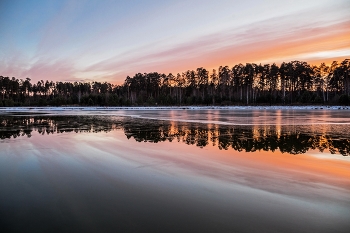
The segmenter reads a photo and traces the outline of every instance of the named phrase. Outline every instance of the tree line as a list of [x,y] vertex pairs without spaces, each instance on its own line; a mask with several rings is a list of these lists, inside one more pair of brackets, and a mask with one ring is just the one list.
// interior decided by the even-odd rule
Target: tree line
[[238,151],[254,152],[259,151],[279,151],[282,153],[297,154],[301,154],[305,153],[309,150],[328,151],[333,154],[340,154],[344,156],[350,156],[350,145],[348,137],[348,131],[341,132],[341,135],[329,135],[324,133],[312,133],[308,130],[300,129],[296,131],[294,127],[288,126],[284,126],[279,130],[276,128],[266,128],[262,127],[257,129],[255,126],[235,126],[219,125],[213,126],[195,123],[184,123],[178,122],[176,125],[166,121],[159,121],[145,120],[140,123],[140,119],[126,118],[122,118],[111,120],[101,116],[17,116],[4,116],[0,124],[0,139],[16,138],[22,136],[32,137],[33,131],[44,135],[49,134],[70,132],[83,133],[109,132],[113,130],[123,130],[128,139],[133,138],[139,142],[145,142],[158,143],[166,141],[172,142],[173,140],[190,145],[194,145],[202,148],[210,145],[216,146],[220,149],[227,150],[232,149]]
[[107,82],[67,82],[39,81],[33,84],[30,78],[20,79],[0,76],[0,106],[54,106],[71,105],[94,106],[133,106],[172,105],[282,105],[305,104],[337,104],[346,105],[350,104],[350,64],[348,58],[339,63],[335,61],[329,66],[322,62],[319,66],[314,66],[302,61],[296,61],[284,62],[280,65],[274,64],[258,64],[250,63],[233,65],[233,67],[221,66],[216,70],[209,71],[202,67],[173,75],[172,73],[166,74],[156,72],[146,73],[137,73],[133,77],[127,76],[123,84],[117,86]]

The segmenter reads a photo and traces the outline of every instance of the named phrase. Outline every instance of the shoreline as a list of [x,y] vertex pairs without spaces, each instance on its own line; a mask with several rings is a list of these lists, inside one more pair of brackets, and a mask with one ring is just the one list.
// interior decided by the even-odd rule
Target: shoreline
[[142,107],[144,106],[136,107],[83,107],[23,107],[0,107],[0,112],[25,111],[86,111],[107,111],[130,110],[141,110],[139,111],[146,110],[350,110],[350,106],[318,106],[313,106],[158,106]]

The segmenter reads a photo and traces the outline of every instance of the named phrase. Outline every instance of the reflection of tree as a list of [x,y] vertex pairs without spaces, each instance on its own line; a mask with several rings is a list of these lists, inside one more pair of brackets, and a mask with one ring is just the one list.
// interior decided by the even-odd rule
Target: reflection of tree
[[279,140],[278,141],[279,145],[278,146],[280,149],[282,153],[287,152],[293,154],[297,154],[306,153],[307,149],[312,148],[314,138],[313,136],[301,134],[297,133],[298,134],[287,135],[281,136]]
[[339,153],[345,156],[350,155],[350,144],[349,135],[346,135],[350,130],[343,128],[348,126],[342,126],[343,133],[329,132],[328,135],[324,133],[310,132],[307,127],[296,128],[295,126],[284,126],[278,131],[275,126],[268,127],[216,125],[212,126],[196,123],[186,123],[182,122],[172,123],[165,121],[159,121],[143,119],[127,118],[113,118],[106,116],[16,116],[3,116],[0,120],[0,139],[13,138],[24,136],[31,137],[33,131],[37,132],[43,135],[48,134],[70,132],[85,132],[89,133],[96,132],[107,132],[117,129],[123,129],[125,134],[128,139],[133,138],[139,142],[151,142],[156,143],[166,141],[170,142],[174,140],[185,143],[189,145],[195,145],[202,148],[210,144],[221,149],[227,150],[231,148],[237,151],[255,152],[256,151],[275,151],[279,149],[282,153],[298,154],[305,153],[310,149],[317,149],[321,152],[328,150],[332,153]]
[[33,116],[29,117],[23,116],[8,116],[4,117],[0,120],[0,138],[2,139],[21,136],[26,136],[31,137],[33,130],[43,135],[48,134],[70,132],[108,132],[117,127],[109,121],[102,119],[97,120],[92,117],[61,116],[60,117],[38,116]]
[[262,150],[267,151],[275,151],[278,149],[283,153],[298,154],[305,153],[310,149],[317,149],[322,153],[326,148],[332,153],[339,153],[343,155],[350,155],[350,141],[347,139],[319,134],[309,132],[303,129],[297,130],[293,127],[286,126],[282,131],[281,135],[278,134],[276,129],[265,130],[263,129],[254,130],[252,126],[233,126],[221,125],[210,127],[201,124],[179,123],[171,128],[170,123],[146,120],[142,122],[136,121],[121,125],[129,139],[132,137],[137,141],[157,142],[176,139],[189,145],[195,145],[201,147],[207,146],[208,144],[217,145],[219,149],[227,150],[230,148],[239,151],[253,152]]
[[[330,152],[335,153],[336,153],[337,150],[339,154],[346,155],[350,155],[350,140],[348,139],[336,139],[332,141],[332,148],[333,150]],[[335,151],[333,148],[336,148]]]

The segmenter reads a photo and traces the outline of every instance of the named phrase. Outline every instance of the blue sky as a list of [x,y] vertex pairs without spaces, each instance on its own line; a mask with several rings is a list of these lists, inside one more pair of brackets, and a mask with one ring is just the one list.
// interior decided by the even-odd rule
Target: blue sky
[[214,1],[197,0],[177,1],[96,1],[10,0],[0,0],[0,75],[21,78],[29,77],[33,80],[76,81],[108,81],[114,83],[122,83],[127,75],[131,76],[138,72],[153,72],[176,73],[199,67],[210,69],[223,65],[232,66],[240,62],[268,63],[295,60],[305,60],[312,63],[324,61],[339,60],[350,57],[350,2],[345,0],[291,1],[261,1],[257,0],[233,1],[220,0]]

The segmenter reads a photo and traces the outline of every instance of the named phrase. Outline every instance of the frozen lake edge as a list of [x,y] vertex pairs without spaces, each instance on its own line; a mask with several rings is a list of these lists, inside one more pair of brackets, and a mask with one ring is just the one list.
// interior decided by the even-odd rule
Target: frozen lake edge
[[43,111],[102,111],[133,110],[179,110],[350,110],[350,106],[158,106],[152,106],[150,107],[0,107],[0,112],[14,112],[18,111],[22,112]]

